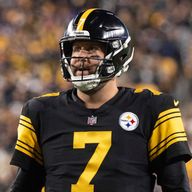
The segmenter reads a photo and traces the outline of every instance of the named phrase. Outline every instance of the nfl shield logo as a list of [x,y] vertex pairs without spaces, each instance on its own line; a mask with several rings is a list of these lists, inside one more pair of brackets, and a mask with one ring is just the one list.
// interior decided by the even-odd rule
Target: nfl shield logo
[[92,115],[91,117],[88,117],[87,124],[89,125],[93,125],[97,123],[97,117]]

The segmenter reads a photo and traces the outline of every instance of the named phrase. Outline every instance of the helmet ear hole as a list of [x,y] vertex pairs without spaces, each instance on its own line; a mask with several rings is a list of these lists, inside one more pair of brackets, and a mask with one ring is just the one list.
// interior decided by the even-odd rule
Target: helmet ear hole
[[115,72],[115,67],[112,62],[108,61],[107,63],[105,62],[99,67],[99,71],[98,72],[101,78],[102,77],[109,77],[107,78],[111,77],[110,78],[114,76]]
[[116,54],[114,54],[113,58],[113,62],[115,65],[116,69],[116,73],[117,73],[122,70],[125,72],[125,70],[126,72],[129,66],[129,62],[132,60],[133,54],[133,49],[134,51],[133,47],[129,46],[127,46],[127,47],[123,49]]

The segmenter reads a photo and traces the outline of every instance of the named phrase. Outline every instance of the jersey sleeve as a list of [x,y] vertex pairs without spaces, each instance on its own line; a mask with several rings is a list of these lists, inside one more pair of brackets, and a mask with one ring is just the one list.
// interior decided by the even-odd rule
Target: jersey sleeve
[[191,159],[191,153],[188,146],[187,140],[187,136],[183,124],[181,112],[179,106],[179,101],[170,96],[163,94],[154,97],[151,104],[153,113],[153,119],[155,119],[154,124],[152,128],[150,138],[148,144],[149,160],[153,166],[157,166],[169,164],[173,162],[176,162],[181,160],[186,162]]
[[15,148],[15,150],[11,161],[10,164],[15,165],[22,168],[26,170],[33,169],[35,165],[35,167],[42,167],[43,165],[43,161],[41,149],[38,140],[38,132],[39,126],[38,119],[39,103],[33,99],[29,101],[24,105],[20,116],[17,133],[18,133]]

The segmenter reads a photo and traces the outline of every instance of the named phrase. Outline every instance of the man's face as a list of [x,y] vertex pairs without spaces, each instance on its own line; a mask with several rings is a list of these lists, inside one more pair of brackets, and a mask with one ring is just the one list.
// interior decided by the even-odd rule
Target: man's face
[[72,72],[74,76],[85,76],[90,75],[95,73],[97,68],[102,61],[101,59],[104,59],[105,55],[105,49],[103,44],[98,42],[82,41],[75,41],[73,45],[72,51],[72,55],[71,64],[70,62]]

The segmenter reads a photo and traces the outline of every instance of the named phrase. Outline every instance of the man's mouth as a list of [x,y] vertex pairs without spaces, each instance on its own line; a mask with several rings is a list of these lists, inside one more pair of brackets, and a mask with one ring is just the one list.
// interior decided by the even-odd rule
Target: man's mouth
[[90,74],[89,70],[76,70],[75,72],[75,76],[85,76],[90,75]]

